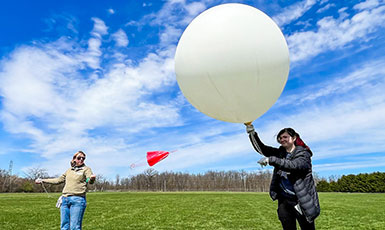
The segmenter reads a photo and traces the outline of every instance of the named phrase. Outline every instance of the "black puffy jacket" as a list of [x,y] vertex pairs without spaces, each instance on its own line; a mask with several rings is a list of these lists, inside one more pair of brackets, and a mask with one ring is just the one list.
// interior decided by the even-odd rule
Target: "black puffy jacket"
[[[301,146],[297,146],[289,158],[286,160],[286,151],[284,147],[276,148],[264,145],[259,138],[256,132],[250,134],[250,138],[254,148],[259,152],[262,151],[262,154],[269,158],[269,165],[274,166],[274,170],[270,188],[270,195],[273,200],[279,199],[280,189],[280,177],[277,172],[282,170],[290,173],[288,177],[293,184],[295,193],[297,197],[300,206],[308,222],[312,222],[320,213],[320,208],[318,196],[316,191],[315,184],[312,174],[311,153]],[[258,146],[255,146],[257,142]]]

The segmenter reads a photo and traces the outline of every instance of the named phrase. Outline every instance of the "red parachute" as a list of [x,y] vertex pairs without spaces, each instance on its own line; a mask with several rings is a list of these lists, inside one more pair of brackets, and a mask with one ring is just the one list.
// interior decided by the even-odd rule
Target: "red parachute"
[[[148,166],[152,166],[156,164],[161,161],[167,157],[168,157],[169,153],[175,152],[177,150],[169,152],[167,151],[151,151],[147,152],[147,156],[146,157]],[[131,164],[130,169],[141,166],[143,166],[147,163],[142,162],[143,163],[138,162],[141,161],[143,160],[139,160],[139,161],[135,163]]]
[[169,152],[165,151],[149,151],[151,152],[147,152],[147,162],[149,166],[152,166],[164,159],[169,155]]

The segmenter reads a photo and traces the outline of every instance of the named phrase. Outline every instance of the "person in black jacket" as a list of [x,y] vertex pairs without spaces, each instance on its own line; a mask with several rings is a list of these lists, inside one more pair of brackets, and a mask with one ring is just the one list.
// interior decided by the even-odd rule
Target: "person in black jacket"
[[312,165],[311,161],[312,153],[310,149],[301,139],[298,133],[291,128],[285,128],[280,131],[277,136],[277,141],[281,146],[278,148],[264,145],[257,135],[251,122],[245,123],[247,132],[255,150],[265,156],[257,162],[263,166],[270,165],[274,167],[273,175],[270,188],[270,195],[273,200],[278,200],[278,216],[284,230],[296,230],[296,219],[302,230],[315,229],[315,225],[314,220],[320,215],[320,208],[318,196],[316,191],[315,184],[312,174]]

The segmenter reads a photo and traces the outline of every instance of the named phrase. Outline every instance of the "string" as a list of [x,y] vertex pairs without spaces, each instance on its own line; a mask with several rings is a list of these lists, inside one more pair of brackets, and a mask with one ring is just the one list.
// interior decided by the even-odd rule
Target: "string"
[[41,184],[45,192],[50,199],[51,197],[45,187],[43,182],[41,182]]

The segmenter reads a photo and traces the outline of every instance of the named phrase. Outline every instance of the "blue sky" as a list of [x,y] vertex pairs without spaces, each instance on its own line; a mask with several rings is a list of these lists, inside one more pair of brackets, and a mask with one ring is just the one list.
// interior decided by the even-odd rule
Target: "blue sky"
[[86,163],[97,173],[113,179],[117,173],[123,178],[142,172],[146,167],[129,168],[132,163],[144,161],[147,150],[178,150],[154,167],[157,171],[201,173],[211,170],[236,170],[257,171],[263,169],[256,164],[260,157],[253,149],[245,132],[244,125],[215,120],[197,111],[184,97],[177,85],[174,69],[174,55],[179,38],[192,19],[207,9],[223,3],[236,2],[254,6],[269,15],[280,27],[287,41],[291,60],[289,77],[283,93],[273,107],[255,121],[254,126],[266,144],[277,146],[275,135],[283,127],[293,127],[313,151],[313,170],[322,177],[385,171],[385,44],[385,4],[384,0],[352,1],[305,0],[301,1],[218,1],[214,0],[194,1],[173,0],[167,1],[38,1],[16,0],[2,3],[0,14],[0,169],[8,169],[9,161],[13,161],[13,173],[22,176],[30,168],[46,168],[51,176],[61,174],[67,168],[74,151],[83,150],[87,155]]

